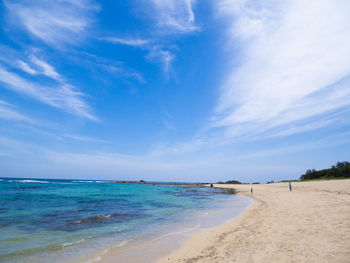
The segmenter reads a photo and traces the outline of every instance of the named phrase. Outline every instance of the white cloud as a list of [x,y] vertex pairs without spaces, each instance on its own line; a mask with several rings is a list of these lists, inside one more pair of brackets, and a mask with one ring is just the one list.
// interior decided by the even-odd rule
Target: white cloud
[[101,39],[101,40],[113,43],[137,47],[142,47],[149,44],[150,42],[150,41],[146,39],[134,38],[127,38],[109,37],[104,37],[99,39]]
[[18,111],[13,110],[13,105],[2,100],[0,100],[0,118],[10,120],[19,121],[23,121],[31,123],[33,123],[33,120],[30,118],[22,114],[17,112]]
[[192,32],[198,30],[198,28],[195,24],[195,17],[192,9],[194,2],[193,0],[152,0],[155,7],[155,14],[157,18],[157,25],[161,28],[165,28],[166,32],[173,31],[171,32],[183,33]]
[[[156,145],[152,153],[157,156],[170,156],[191,153],[197,156],[223,154],[218,159],[228,156],[239,156],[244,154],[238,150],[243,144],[260,141],[265,151],[278,148],[281,137],[292,136],[298,134],[309,133],[318,135],[308,139],[307,148],[311,145],[330,131],[336,133],[349,124],[350,86],[350,52],[350,21],[347,14],[350,9],[350,3],[343,1],[320,1],[316,2],[294,1],[258,1],[220,1],[220,13],[228,23],[226,43],[224,51],[228,61],[223,67],[228,66],[228,74],[220,93],[221,97],[210,123],[196,134],[193,139],[183,143]],[[243,148],[252,155],[259,150],[259,146],[251,145]],[[303,145],[302,137],[297,136],[294,142]],[[283,147],[293,148],[287,139]],[[270,144],[263,144],[267,138]],[[326,132],[317,134],[321,130]]]
[[[107,41],[112,43],[125,45],[134,47],[138,47],[148,51],[146,58],[147,59],[156,61],[160,63],[165,73],[169,73],[171,66],[172,61],[175,59],[175,55],[169,50],[159,45],[151,45],[152,41],[143,39],[133,38],[122,38],[108,37],[100,38],[100,40]],[[125,75],[129,75],[141,80],[140,77],[131,72],[131,73]],[[112,71],[120,71],[120,68],[110,67]]]
[[[242,63],[237,67],[233,67],[222,90],[222,94],[213,121],[213,126],[226,127],[231,136],[235,136],[250,133],[257,134],[274,128],[292,124],[296,126],[301,125],[300,130],[306,129],[304,121],[308,120],[316,124],[330,113],[350,104],[350,59],[350,21],[349,16],[350,2],[341,0],[303,1],[272,1],[258,2],[247,0],[243,1],[220,1],[220,14],[225,15],[229,24],[228,33],[229,43],[227,53],[232,54],[231,59],[239,59]],[[237,50],[241,51],[242,57],[237,56]]]
[[9,12],[10,19],[17,25],[21,24],[28,32],[50,45],[58,46],[64,43],[68,43],[72,44],[78,42],[86,35],[86,31],[92,21],[93,14],[98,11],[98,7],[94,6],[90,1],[82,1],[64,0],[62,1],[56,0],[50,1],[16,1],[18,2],[8,1],[4,2]]
[[166,50],[158,46],[154,46],[150,51],[146,58],[157,61],[161,63],[164,71],[165,73],[169,73],[171,66],[172,61],[175,59],[175,55],[168,50]]
[[[53,65],[43,59],[42,56],[38,56],[39,51],[35,50],[34,54],[28,56],[24,55],[28,52],[18,52],[6,46],[0,45],[0,49],[4,51],[0,56],[0,84],[4,83],[1,87],[7,88],[23,95],[27,95],[49,105],[59,108],[72,114],[93,120],[97,120],[90,112],[90,108],[83,99],[84,94],[75,87],[69,83],[69,81],[59,74]],[[9,109],[2,109],[3,116],[7,114],[10,115]],[[41,75],[51,79],[50,81],[41,78],[39,82],[37,77]],[[18,69],[30,75],[17,73]],[[14,113],[10,116],[16,117]],[[16,115],[19,119],[20,116]]]
[[37,58],[38,57],[32,56],[31,59],[32,63],[33,63],[38,67],[39,67],[42,73],[43,74],[48,77],[58,81],[61,81],[61,77],[56,71],[53,66],[52,66],[45,61]]
[[69,112],[73,114],[93,120],[97,120],[90,112],[89,106],[85,103],[83,99],[81,98],[84,94],[78,91],[76,87],[66,83],[60,83],[53,86],[43,86],[39,84],[31,82],[21,77],[14,73],[8,71],[0,66],[0,82],[5,83],[4,87],[8,88],[21,94],[27,95],[36,99],[37,100],[65,111]]
[[99,64],[98,66],[104,69],[108,72],[112,73],[114,76],[121,77],[129,79],[133,79],[138,81],[141,83],[146,83],[146,81],[141,74],[136,71],[132,69],[120,66],[117,66],[105,64]]
[[69,134],[65,134],[61,136],[63,137],[57,136],[57,137],[61,139],[63,139],[62,137],[75,140],[78,141],[88,142],[93,143],[109,143],[109,141],[104,140],[96,138],[88,137],[89,136],[75,135]]
[[37,71],[28,65],[28,64],[21,60],[18,60],[17,63],[18,67],[25,72],[32,75],[36,75],[37,73]]
[[[26,59],[23,59],[25,58],[19,59],[14,63],[9,59],[5,62],[9,65],[13,66],[20,69],[25,72],[31,75],[44,75],[47,77],[60,82],[63,82],[63,80],[59,73],[58,74],[54,67],[47,62],[42,59],[40,59],[34,55],[31,55],[27,61],[28,62],[22,61]],[[19,57],[19,54],[17,54],[17,57]]]

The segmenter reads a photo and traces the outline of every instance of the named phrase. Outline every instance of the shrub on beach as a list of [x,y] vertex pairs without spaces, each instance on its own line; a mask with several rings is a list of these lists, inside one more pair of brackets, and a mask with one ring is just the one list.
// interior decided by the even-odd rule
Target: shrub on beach
[[241,182],[234,180],[228,180],[230,181],[223,182],[219,181],[221,182],[218,182],[218,184],[241,184]]
[[337,164],[332,166],[331,168],[327,169],[320,170],[318,171],[314,169],[310,170],[307,170],[306,173],[300,176],[300,180],[307,180],[323,178],[321,179],[343,178],[350,178],[350,162],[345,161],[343,162],[337,162]]

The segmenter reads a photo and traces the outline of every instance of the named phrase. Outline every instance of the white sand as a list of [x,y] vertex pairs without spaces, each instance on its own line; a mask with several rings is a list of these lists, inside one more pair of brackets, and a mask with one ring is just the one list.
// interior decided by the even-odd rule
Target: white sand
[[[280,183],[264,185],[253,185],[254,193],[252,197],[255,202],[240,216],[219,227],[201,231],[191,236],[181,249],[162,259],[158,263],[173,262],[254,262],[350,262],[350,180],[335,180],[331,181],[298,182],[293,184],[293,192],[289,191],[287,183]],[[240,195],[250,196],[250,185],[215,185],[215,187],[227,187],[236,188]]]

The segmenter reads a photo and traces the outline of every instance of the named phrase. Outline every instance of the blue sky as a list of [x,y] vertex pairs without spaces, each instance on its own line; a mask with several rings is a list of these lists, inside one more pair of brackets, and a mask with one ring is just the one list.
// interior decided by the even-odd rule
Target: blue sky
[[0,154],[1,177],[81,178],[204,182],[234,179],[246,182],[297,178],[309,168],[324,169],[338,161],[349,160],[350,146],[350,17],[350,2],[346,0],[305,1],[301,0],[274,1],[230,0],[172,0],[92,1],[85,0],[17,1],[3,0],[0,4]]

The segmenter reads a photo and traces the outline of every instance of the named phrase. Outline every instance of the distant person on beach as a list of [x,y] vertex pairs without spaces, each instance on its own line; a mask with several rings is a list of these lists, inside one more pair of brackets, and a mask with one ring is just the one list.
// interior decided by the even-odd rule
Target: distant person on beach
[[289,184],[289,190],[292,191],[292,186],[290,181]]
[[251,186],[251,196],[253,193],[253,188]]

